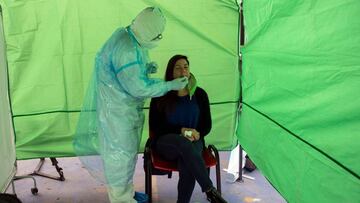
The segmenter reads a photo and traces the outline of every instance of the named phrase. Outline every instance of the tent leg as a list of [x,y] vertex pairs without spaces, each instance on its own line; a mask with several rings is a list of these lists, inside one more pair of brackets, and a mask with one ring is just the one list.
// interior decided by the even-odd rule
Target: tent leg
[[14,182],[14,178],[11,182],[13,194],[16,194],[15,186]]
[[33,173],[29,174],[30,175],[35,175],[44,177],[56,180],[62,181],[66,180],[65,179],[64,175],[62,171],[63,170],[62,168],[58,166],[58,162],[55,157],[50,157],[52,164],[56,169],[59,175],[59,177],[47,174],[40,171],[45,161],[45,158],[40,158],[40,160],[38,164]]
[[243,161],[243,151],[241,146],[239,143],[239,178],[235,181],[243,182],[243,169],[242,167],[243,163],[242,165]]
[[24,175],[26,176],[14,176],[13,178],[12,185],[13,189],[13,193],[16,195],[15,187],[14,185],[14,181],[23,179],[27,178],[31,178],[33,180],[34,186],[35,187],[31,188],[31,192],[34,196],[35,195],[38,193],[38,190],[35,178],[33,176],[29,175]]

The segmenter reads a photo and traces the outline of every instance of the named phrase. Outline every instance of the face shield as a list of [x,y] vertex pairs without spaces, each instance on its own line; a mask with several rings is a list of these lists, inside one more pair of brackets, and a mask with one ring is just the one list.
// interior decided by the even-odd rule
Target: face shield
[[156,7],[148,7],[139,13],[133,21],[130,27],[136,39],[142,48],[143,47],[149,49],[153,48],[157,46],[159,41],[161,40],[163,31],[164,31],[166,23],[166,20],[160,9]]

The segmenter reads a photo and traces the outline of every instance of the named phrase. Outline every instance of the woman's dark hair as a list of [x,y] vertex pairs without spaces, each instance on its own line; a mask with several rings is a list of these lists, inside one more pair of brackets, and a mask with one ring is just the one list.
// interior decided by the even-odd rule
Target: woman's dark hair
[[[161,111],[168,113],[174,110],[177,96],[177,91],[170,91],[167,93],[162,97],[159,100],[157,108]],[[175,65],[178,60],[183,59],[187,61],[188,65],[190,65],[187,56],[183,55],[175,55],[169,59],[166,70],[165,75],[165,81],[170,81],[174,79],[173,77],[173,73]]]
[[167,81],[170,81],[174,79],[173,77],[173,73],[175,65],[178,60],[183,59],[187,61],[188,65],[190,65],[188,60],[187,56],[181,55],[174,55],[168,62],[165,74],[165,78],[163,78]]

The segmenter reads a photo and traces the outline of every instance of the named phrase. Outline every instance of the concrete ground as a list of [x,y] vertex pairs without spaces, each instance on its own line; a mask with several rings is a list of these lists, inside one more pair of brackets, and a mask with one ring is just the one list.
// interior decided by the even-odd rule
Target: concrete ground
[[[59,181],[38,176],[34,176],[37,182],[38,192],[37,196],[32,194],[31,190],[33,183],[31,179],[23,179],[15,181],[15,187],[18,198],[24,203],[105,203],[109,202],[107,195],[106,187],[92,178],[82,165],[78,158],[73,157],[71,158],[58,158],[59,165],[63,170],[65,181]],[[242,182],[231,182],[232,177],[223,170],[221,171],[222,184],[222,193],[224,198],[230,203],[250,203],[254,202],[267,203],[282,203],[286,202],[264,177],[258,170],[245,174],[255,178],[255,180],[244,178]],[[172,178],[168,180],[167,176],[153,176],[153,203],[175,203],[177,198],[177,186],[178,174],[174,173]],[[134,178],[136,191],[145,192],[145,186],[142,154],[139,154],[137,167]],[[17,175],[22,175],[30,173],[35,169],[39,159],[18,161],[18,166]],[[202,203],[208,202],[205,196],[202,192],[198,184],[197,184],[193,193],[191,202]],[[55,169],[51,164],[50,159],[45,159],[45,163],[41,171],[47,173],[54,175],[58,175]],[[221,169],[227,168],[230,152],[220,152],[221,165]],[[211,172],[211,176],[215,186],[215,170],[213,166]],[[12,192],[11,187],[8,187],[8,193]]]

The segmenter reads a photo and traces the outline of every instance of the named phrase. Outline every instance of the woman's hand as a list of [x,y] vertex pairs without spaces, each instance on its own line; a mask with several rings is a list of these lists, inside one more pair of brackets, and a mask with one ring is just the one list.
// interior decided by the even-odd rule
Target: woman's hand
[[198,131],[196,129],[190,128],[182,128],[181,130],[181,134],[185,137],[191,141],[196,141],[200,139],[200,135]]

